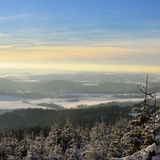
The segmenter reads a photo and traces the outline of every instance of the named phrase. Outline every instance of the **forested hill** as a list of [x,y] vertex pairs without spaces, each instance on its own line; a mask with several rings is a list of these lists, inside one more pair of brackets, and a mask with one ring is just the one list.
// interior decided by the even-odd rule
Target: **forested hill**
[[[148,92],[148,77],[147,75],[145,87],[137,84],[138,89],[144,94],[144,99],[140,104],[136,104],[131,107],[121,107],[116,105],[108,106],[104,104],[97,106],[87,108],[62,110],[24,109],[17,110],[0,115],[1,136],[0,143],[0,158],[5,160],[20,159],[35,159],[76,160],[136,160],[140,159],[147,160],[160,160],[160,107],[158,106],[155,92]],[[68,89],[71,85],[67,83]],[[149,101],[153,102],[151,107]],[[46,87],[49,87],[47,83]],[[130,114],[130,120],[128,117]]]
[[[51,80],[47,81],[31,82],[21,82],[8,79],[0,78],[0,94],[11,94],[11,93],[15,95],[20,96],[20,92],[16,92],[19,91],[23,92],[23,96],[25,93],[27,97],[29,94],[29,92],[36,93],[36,96],[41,98],[42,97],[45,95],[39,95],[43,93],[62,92],[68,92],[75,93],[73,92],[82,93],[139,93],[139,91],[137,91],[136,84],[132,82],[128,83],[122,82],[117,82],[99,81],[99,82],[95,84],[94,82],[89,82],[66,80]],[[156,92],[159,88],[159,83],[155,83],[157,82],[151,84],[152,88],[150,86],[150,90],[155,90],[156,87]]]
[[54,110],[33,109],[26,109],[14,110],[13,112],[9,112],[2,115],[0,115],[0,126],[1,126],[0,130],[2,133],[5,129],[6,131],[10,130],[10,132],[13,128],[15,130],[17,129],[38,126],[43,127],[47,126],[51,126],[53,123],[57,122],[62,126],[64,125],[67,119],[69,119],[74,126],[79,125],[85,127],[85,126],[92,127],[94,123],[100,121],[102,117],[103,117],[106,124],[114,124],[117,119],[120,115],[125,116],[127,116],[131,109],[131,107],[110,106],[110,107],[106,106],[105,105],[101,105],[101,107],[97,107],[85,109],[79,109],[59,110],[60,111]]
[[[33,123],[43,115],[46,119],[46,115],[52,115],[53,120],[58,114],[63,120],[64,117],[70,117],[70,120],[66,120],[62,127],[58,123],[54,123],[50,129],[46,127],[42,129],[41,127],[30,127],[29,129],[13,130],[9,133],[3,132],[0,142],[0,158],[4,160],[21,159],[42,159],[67,160],[65,159],[74,160],[137,160],[141,159],[146,160],[160,160],[160,151],[159,153],[160,143],[160,109],[159,107],[154,110],[143,105],[139,105],[132,108],[132,120],[128,120],[122,116],[124,115],[129,107],[117,107],[119,106],[106,107],[90,109],[81,110],[71,110],[52,113],[48,110],[46,110],[46,114],[43,110],[19,110],[17,116],[15,112],[4,114],[3,118],[7,117],[11,125],[12,120],[18,118],[15,123],[21,120],[24,125],[25,119],[30,120],[30,125]],[[82,125],[75,125],[76,118]],[[45,118],[40,120],[39,124],[45,123]],[[118,118],[117,118],[119,111],[122,115]],[[98,115],[103,116],[100,121]],[[83,127],[87,121],[88,126]],[[92,124],[95,120],[96,118],[96,123]],[[34,118],[33,114],[37,115]],[[12,118],[8,118],[12,115]],[[81,121],[83,118],[84,122]],[[113,121],[111,125],[111,120]]]

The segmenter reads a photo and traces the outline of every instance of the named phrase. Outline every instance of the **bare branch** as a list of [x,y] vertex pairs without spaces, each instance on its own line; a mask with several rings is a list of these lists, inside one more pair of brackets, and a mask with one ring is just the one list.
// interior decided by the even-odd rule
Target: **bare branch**
[[145,94],[145,91],[142,90],[138,84],[137,85],[138,89],[143,93]]

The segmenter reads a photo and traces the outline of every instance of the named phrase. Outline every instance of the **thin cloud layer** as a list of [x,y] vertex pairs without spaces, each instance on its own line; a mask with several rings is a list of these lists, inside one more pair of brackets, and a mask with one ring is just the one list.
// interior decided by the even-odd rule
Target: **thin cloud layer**
[[[145,1],[145,4],[138,1],[131,2],[125,1],[121,2],[117,1],[106,1],[102,0],[101,3],[97,1],[86,1],[76,2],[72,0],[66,3],[64,0],[58,1],[47,1],[42,0],[38,1],[27,1],[21,2],[16,0],[13,5],[3,2],[0,8],[0,23],[1,27],[0,40],[0,57],[3,65],[8,64],[13,68],[21,65],[22,68],[31,66],[34,68],[45,66],[49,69],[49,65],[53,67],[53,64],[60,68],[66,68],[75,64],[79,64],[77,69],[82,70],[84,65],[88,65],[87,70],[112,70],[113,66],[119,71],[120,67],[122,71],[133,71],[133,66],[138,70],[137,66],[142,69],[145,66],[159,68],[160,65],[158,59],[160,59],[160,27],[160,12],[158,8],[159,2],[155,2]],[[106,64],[112,67],[106,68]],[[155,70],[159,72],[158,69]]]

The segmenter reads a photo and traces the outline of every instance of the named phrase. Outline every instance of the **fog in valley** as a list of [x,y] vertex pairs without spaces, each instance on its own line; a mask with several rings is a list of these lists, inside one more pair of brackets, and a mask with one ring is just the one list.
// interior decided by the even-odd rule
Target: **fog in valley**
[[[146,77],[146,74],[114,73],[107,73],[85,72],[57,73],[46,73],[42,74],[38,73],[11,73],[0,73],[0,104],[1,114],[15,109],[26,108],[32,108],[55,109],[83,108],[84,108],[100,104],[119,104],[123,106],[128,105],[126,104],[132,105],[142,101],[144,97],[141,92],[137,88],[137,84],[144,85]],[[160,92],[160,74],[149,74],[149,90],[152,92],[157,92],[157,101],[159,104]]]

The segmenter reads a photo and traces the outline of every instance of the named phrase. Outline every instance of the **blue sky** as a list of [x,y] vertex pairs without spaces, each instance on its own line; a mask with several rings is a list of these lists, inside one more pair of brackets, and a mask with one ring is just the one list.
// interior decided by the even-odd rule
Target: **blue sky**
[[160,66],[159,62],[160,58],[160,9],[159,11],[160,1],[154,0],[136,0],[132,1],[126,0],[57,0],[7,0],[3,1],[1,0],[0,11],[0,57],[2,61],[0,67],[23,68],[31,67],[37,69],[37,68],[54,69],[64,69],[73,70],[77,65],[76,70],[82,70],[111,71],[142,71],[150,69],[159,72]]

